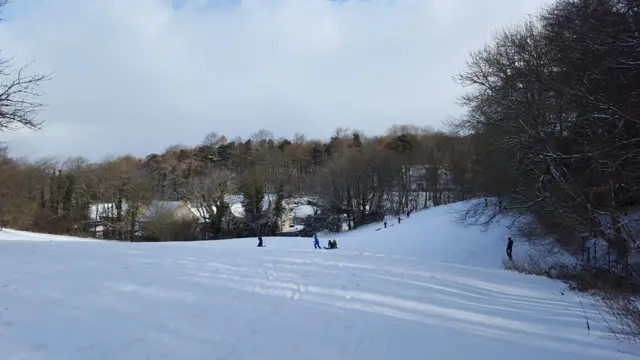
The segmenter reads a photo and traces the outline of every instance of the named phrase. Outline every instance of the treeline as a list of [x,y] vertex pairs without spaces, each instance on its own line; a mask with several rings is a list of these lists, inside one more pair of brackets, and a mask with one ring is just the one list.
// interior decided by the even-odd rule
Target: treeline
[[[4,226],[48,233],[68,233],[91,236],[91,229],[81,225],[90,223],[90,205],[100,203],[114,204],[116,216],[108,224],[112,231],[111,238],[134,240],[139,217],[154,200],[185,201],[197,207],[205,223],[199,237],[218,238],[274,234],[281,230],[278,221],[283,212],[283,200],[304,197],[311,199],[318,210],[309,226],[338,232],[344,227],[352,229],[410,209],[418,209],[471,198],[476,194],[472,171],[473,148],[469,137],[462,137],[415,126],[406,125],[391,127],[386,135],[368,137],[360,132],[338,129],[328,141],[307,140],[300,134],[291,139],[276,139],[269,130],[259,130],[249,139],[228,140],[214,133],[207,135],[202,145],[192,148],[174,145],[161,154],[151,154],[142,159],[131,156],[115,157],[96,164],[80,157],[58,161],[51,159],[29,162],[3,155],[0,172],[0,217]],[[241,218],[231,216],[228,195],[241,195],[245,216]],[[166,228],[156,221],[156,227],[181,239],[188,236]],[[263,204],[265,196],[272,200],[274,207],[264,210]],[[155,239],[166,239],[168,235],[156,234]],[[170,221],[165,215],[163,223]]]
[[501,31],[490,44],[472,54],[466,70],[458,75],[459,82],[474,89],[461,98],[469,113],[455,124],[461,132],[473,137],[478,169],[478,192],[496,197],[487,208],[482,202],[467,212],[467,221],[485,224],[501,215],[533,215],[541,237],[552,235],[565,247],[580,255],[595,238],[606,244],[606,255],[621,261],[621,270],[628,273],[627,260],[636,250],[640,239],[632,213],[637,207],[640,195],[640,6],[637,0],[559,0],[521,25]]

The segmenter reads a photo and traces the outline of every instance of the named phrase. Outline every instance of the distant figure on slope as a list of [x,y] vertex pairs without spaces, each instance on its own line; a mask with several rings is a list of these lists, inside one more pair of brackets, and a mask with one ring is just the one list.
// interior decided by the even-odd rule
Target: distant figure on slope
[[314,234],[314,249],[321,249],[321,247],[319,243],[319,238],[318,240],[317,234]]
[[409,210],[407,213],[407,220],[409,218],[412,212],[412,210]]
[[384,224],[384,228],[387,228],[387,222],[385,219],[383,223]]
[[257,247],[264,247],[263,242],[263,240],[260,234],[258,237],[258,243]]
[[338,248],[337,243],[337,242],[334,238],[333,241],[333,245],[332,243],[333,249],[337,249]]
[[400,214],[398,217],[398,224],[400,224],[402,219]]
[[507,255],[510,260],[513,261],[512,258],[512,253],[513,243],[514,243],[510,235],[508,238],[508,242],[506,250]]

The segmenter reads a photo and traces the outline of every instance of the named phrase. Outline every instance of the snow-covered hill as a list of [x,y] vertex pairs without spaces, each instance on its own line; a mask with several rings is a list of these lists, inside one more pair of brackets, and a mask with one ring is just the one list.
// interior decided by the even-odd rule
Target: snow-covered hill
[[0,234],[0,269],[0,353],[3,359],[42,359],[53,360],[96,359],[132,360],[153,359],[328,359],[449,359],[453,360],[506,359],[621,359],[630,357],[622,344],[607,338],[597,312],[587,307],[592,333],[587,334],[583,311],[574,294],[561,295],[562,284],[543,278],[502,271],[506,230],[499,226],[486,232],[453,224],[451,211],[461,204],[416,213],[408,220],[377,232],[373,226],[336,236],[339,250],[314,250],[311,238],[265,238],[266,248],[255,248],[256,239],[190,243],[120,243],[69,238],[4,230]]

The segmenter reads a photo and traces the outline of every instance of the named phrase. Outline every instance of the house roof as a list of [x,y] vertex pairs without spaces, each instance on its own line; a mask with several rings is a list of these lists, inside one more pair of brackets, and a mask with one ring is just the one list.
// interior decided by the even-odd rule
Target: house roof
[[[208,210],[204,207],[198,206],[191,203],[187,203],[187,208],[196,216],[198,221],[201,222],[206,222],[209,217],[214,214],[210,214]],[[215,209],[214,207],[213,212],[215,215]]]
[[[154,216],[157,211],[161,209],[165,211],[172,211],[176,209],[180,206],[185,206],[197,217],[199,221],[205,221],[205,217],[209,215],[207,210],[194,204],[189,203],[182,201],[161,201],[157,200],[152,202],[142,215],[139,218],[140,221],[144,221]],[[236,217],[244,217],[245,215],[242,203],[243,199],[244,199],[242,195],[225,195],[225,200],[229,205],[231,214]],[[263,212],[269,209],[274,201],[276,196],[272,194],[266,194],[263,200]]]
[[[226,195],[225,200],[230,204],[230,210],[233,215],[237,217],[244,217],[245,215],[244,208],[242,204],[243,199],[244,199],[242,195]],[[275,200],[276,195],[272,194],[265,194],[263,201],[263,206],[262,210],[265,211],[269,209],[271,205]]]
[[139,218],[140,221],[144,221],[149,219],[155,215],[159,211],[172,211],[176,209],[181,206],[186,205],[181,201],[153,201],[147,208],[143,214]]
[[292,209],[293,216],[296,217],[300,218],[304,218],[308,216],[313,216],[315,211],[315,207],[311,205],[301,205]]
[[203,207],[199,207],[194,204],[182,201],[153,201],[145,211],[139,218],[139,221],[143,221],[148,220],[152,217],[159,211],[173,211],[183,206],[184,206],[191,211],[198,222],[205,222],[208,217],[210,216],[207,210]]

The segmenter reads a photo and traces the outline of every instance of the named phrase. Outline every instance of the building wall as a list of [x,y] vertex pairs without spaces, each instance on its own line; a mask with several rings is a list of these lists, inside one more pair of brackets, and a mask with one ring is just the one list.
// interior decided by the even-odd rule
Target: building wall
[[291,214],[287,214],[285,213],[281,218],[280,220],[281,230],[285,230],[289,228],[290,228],[291,225],[293,225],[293,217]]

